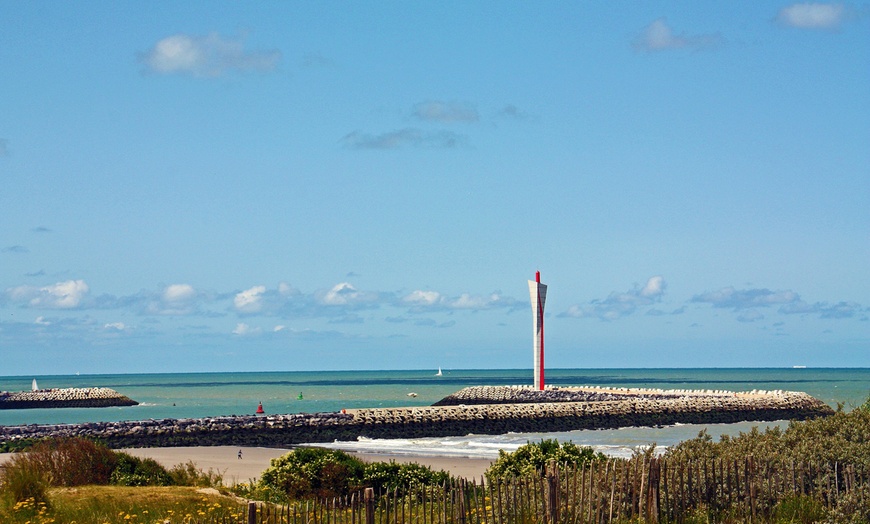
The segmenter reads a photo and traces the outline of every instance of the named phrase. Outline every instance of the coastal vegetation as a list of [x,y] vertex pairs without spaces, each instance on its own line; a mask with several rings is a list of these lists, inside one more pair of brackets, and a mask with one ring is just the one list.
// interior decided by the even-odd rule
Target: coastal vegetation
[[791,422],[785,430],[775,426],[760,432],[757,428],[734,437],[722,436],[719,442],[714,442],[711,436],[704,431],[697,437],[669,448],[665,453],[665,458],[684,458],[697,461],[715,459],[733,460],[751,456],[758,460],[771,460],[822,463],[848,463],[858,466],[870,468],[870,400],[861,406],[847,413],[841,410],[831,416],[798,422]]
[[546,439],[539,442],[530,442],[520,447],[516,451],[509,453],[499,449],[499,458],[491,464],[485,473],[486,478],[491,482],[511,477],[542,475],[550,464],[554,464],[564,467],[570,467],[575,468],[586,465],[594,460],[607,460],[606,456],[590,447],[576,445],[571,442],[561,443],[553,439]]
[[207,495],[197,492],[196,488],[214,488],[222,486],[222,475],[213,471],[204,472],[191,463],[177,466],[168,470],[152,459],[145,459],[114,451],[99,443],[83,438],[45,439],[35,443],[24,452],[16,453],[5,465],[0,482],[0,522],[23,523],[82,522],[129,522],[136,519],[152,522],[159,517],[170,518],[174,515],[224,514],[242,514],[244,508],[242,504],[215,491]]
[[366,462],[339,450],[302,447],[271,461],[271,466],[263,472],[258,482],[238,485],[233,490],[238,494],[249,498],[284,503],[293,500],[316,498],[329,499],[348,496],[365,488],[372,488],[377,494],[388,493],[403,495],[413,486],[442,486],[453,479],[444,471],[435,471],[424,465],[391,462]]
[[[791,423],[784,429],[752,430],[734,437],[723,437],[716,441],[705,432],[659,453],[654,446],[640,450],[630,459],[609,459],[587,448],[549,440],[525,445],[513,453],[502,452],[486,474],[487,483],[467,481],[417,465],[389,463],[367,464],[341,451],[302,447],[272,462],[259,481],[224,487],[221,474],[201,472],[191,463],[166,470],[154,462],[119,453],[86,439],[45,440],[11,458],[0,480],[0,521],[13,523],[90,522],[245,522],[246,500],[258,500],[258,515],[287,515],[285,522],[299,522],[300,515],[313,522],[355,522],[368,511],[377,512],[379,522],[462,522],[477,524],[496,521],[522,524],[542,521],[603,522],[696,522],[843,523],[870,522],[870,402],[847,413],[841,410],[829,417]],[[375,493],[370,511],[362,491],[369,486]]]

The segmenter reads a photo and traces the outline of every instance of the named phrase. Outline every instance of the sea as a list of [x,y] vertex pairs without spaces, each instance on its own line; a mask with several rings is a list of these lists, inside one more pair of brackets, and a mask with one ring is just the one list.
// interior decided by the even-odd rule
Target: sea
[[[193,418],[253,414],[261,402],[267,414],[332,412],[353,408],[427,406],[464,387],[478,385],[530,385],[533,376],[530,369],[441,369],[419,370],[242,372],[216,373],[122,374],[34,376],[0,376],[0,391],[30,390],[34,378],[40,388],[109,387],[141,403],[133,407],[0,410],[0,425],[59,424],[106,421]],[[558,386],[592,385],[639,388],[747,391],[756,390],[803,391],[833,406],[850,410],[865,403],[870,393],[870,368],[800,368],[604,369],[547,369],[546,383]],[[681,425],[652,428],[626,428],[611,430],[587,430],[553,433],[520,433],[408,439],[360,439],[356,441],[331,443],[326,446],[353,452],[396,455],[483,458],[497,458],[500,450],[509,452],[528,442],[551,439],[592,447],[608,455],[625,457],[654,444],[658,452],[705,431],[716,440],[722,435],[733,436],[756,427],[787,426],[787,421],[768,423]]]

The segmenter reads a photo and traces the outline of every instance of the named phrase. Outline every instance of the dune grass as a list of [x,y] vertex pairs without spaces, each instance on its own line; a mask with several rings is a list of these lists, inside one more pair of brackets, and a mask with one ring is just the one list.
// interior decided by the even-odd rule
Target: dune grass
[[228,518],[244,522],[247,504],[234,497],[221,494],[215,489],[173,486],[169,487],[146,486],[142,487],[108,486],[78,486],[48,489],[46,502],[38,503],[30,499],[5,507],[0,507],[0,522],[12,524],[51,524],[60,523],[99,524],[162,523],[167,520],[174,522],[188,522]]

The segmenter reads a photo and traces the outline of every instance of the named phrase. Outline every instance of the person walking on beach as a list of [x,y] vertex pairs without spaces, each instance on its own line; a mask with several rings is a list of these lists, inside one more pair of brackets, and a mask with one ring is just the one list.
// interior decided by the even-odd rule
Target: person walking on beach
[[238,459],[242,459],[242,451],[241,448],[238,452]]

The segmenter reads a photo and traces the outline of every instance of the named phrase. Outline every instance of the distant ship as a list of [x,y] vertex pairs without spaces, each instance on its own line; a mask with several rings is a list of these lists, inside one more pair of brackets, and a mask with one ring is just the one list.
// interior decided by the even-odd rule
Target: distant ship
[[34,378],[32,381],[32,391],[37,391],[39,390],[36,379]]
[[436,372],[435,376],[443,376],[443,374],[441,369],[439,366],[437,373]]
[[794,364],[793,369],[804,369],[808,366],[802,365],[795,365]]

